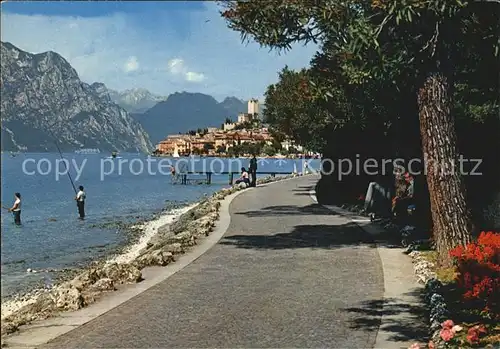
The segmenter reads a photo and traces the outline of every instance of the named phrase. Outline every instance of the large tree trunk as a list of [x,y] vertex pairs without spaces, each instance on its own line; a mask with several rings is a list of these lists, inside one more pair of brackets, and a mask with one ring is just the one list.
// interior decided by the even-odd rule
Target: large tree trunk
[[454,120],[450,111],[451,100],[449,94],[449,85],[447,80],[440,72],[428,76],[418,94],[420,129],[422,140],[422,147],[426,169],[426,176],[429,190],[433,224],[433,233],[440,261],[445,265],[450,265],[449,251],[457,245],[465,245],[471,241],[472,223],[470,212],[467,207],[464,181],[460,169]]

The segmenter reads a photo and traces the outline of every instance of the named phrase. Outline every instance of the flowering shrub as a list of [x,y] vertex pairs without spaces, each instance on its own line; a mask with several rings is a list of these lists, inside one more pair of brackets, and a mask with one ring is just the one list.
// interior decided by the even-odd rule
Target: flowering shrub
[[484,311],[496,317],[500,317],[500,303],[498,295],[500,294],[500,233],[488,232],[482,232],[476,242],[471,243],[464,247],[459,246],[449,252],[453,258],[458,272],[457,283],[463,294],[464,299],[480,302],[484,308]]
[[[477,325],[470,327],[467,331],[463,331],[464,327],[456,324],[451,320],[442,321],[438,337],[434,338],[439,342],[436,346],[431,339],[427,347],[430,349],[439,348],[466,348],[477,347],[484,344],[484,340],[489,332],[484,325]],[[411,349],[424,349],[416,343],[408,348]]]
[[446,320],[441,324],[442,328],[440,332],[440,336],[443,341],[447,342],[451,341],[454,337],[456,333],[462,330],[462,327],[459,326],[455,326],[453,321],[451,320]]
[[473,327],[472,327],[468,330],[466,338],[470,345],[471,344],[478,344],[479,342],[480,337],[486,334],[487,333],[486,328],[482,325],[477,325]]

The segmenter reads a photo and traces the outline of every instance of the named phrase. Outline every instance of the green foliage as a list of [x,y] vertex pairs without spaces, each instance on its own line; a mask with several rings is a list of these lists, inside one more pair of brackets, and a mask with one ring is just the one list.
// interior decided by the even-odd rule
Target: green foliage
[[263,145],[262,143],[243,143],[239,145],[235,145],[230,148],[229,147],[228,153],[233,156],[243,155],[260,154],[262,153]]
[[[281,143],[275,143],[271,145],[266,144],[263,142],[258,142],[256,143],[243,143],[239,145],[237,144],[232,146],[228,148],[227,154],[230,156],[252,155],[265,154],[263,155],[273,156],[281,150]],[[225,148],[224,151],[220,152],[225,152]]]
[[406,82],[403,78],[408,75],[417,78],[419,74],[425,75],[429,69],[443,68],[450,69],[455,65],[455,60],[463,60],[462,51],[458,48],[460,41],[467,45],[486,47],[486,54],[493,56],[498,52],[499,39],[498,2],[489,1],[427,0],[354,0],[346,1],[326,0],[313,2],[305,0],[272,0],[267,2],[257,1],[233,1],[221,3],[225,10],[220,13],[227,21],[230,28],[240,32],[245,40],[253,39],[262,45],[273,49],[284,50],[290,49],[294,43],[318,42],[323,44],[323,53],[328,54],[330,60],[336,62],[350,83],[362,84],[377,79],[384,79],[400,85]]
[[229,147],[227,151],[227,155],[231,157],[236,157],[240,154],[239,151],[240,151],[237,145],[232,145],[234,146]]
[[203,147],[205,152],[209,152],[207,151],[214,149],[214,146],[210,143],[205,143]]
[[265,145],[263,148],[262,152],[267,155],[269,156],[273,156],[277,154],[278,152],[278,151],[275,146],[269,145]]
[[253,128],[253,124],[250,122],[245,122],[238,124],[233,128],[236,130],[251,129]]
[[283,140],[285,135],[293,138],[300,144],[304,145],[308,148],[312,149],[320,147],[325,134],[334,127],[335,117],[330,113],[319,105],[311,84],[312,75],[305,69],[298,72],[293,71],[285,67],[279,74],[279,79],[278,83],[269,86],[265,94],[265,100],[266,108],[264,112],[264,121],[270,125],[272,134],[277,138]]
[[221,154],[226,152],[226,148],[223,146],[218,146],[216,150],[216,153]]
[[[459,148],[471,158],[484,158],[487,167],[482,169],[487,173],[497,174],[499,114],[498,98],[500,10],[500,1],[420,0],[325,0],[312,2],[307,0],[280,0],[258,1],[223,1],[221,13],[230,28],[241,33],[244,40],[253,40],[266,47],[280,51],[291,49],[294,44],[316,43],[320,46],[308,69],[296,73],[284,68],[277,83],[268,87],[266,94],[265,121],[270,124],[271,134],[281,140],[291,137],[310,149],[336,156],[348,156],[359,153],[369,156],[373,153],[407,158],[421,155],[421,138],[416,95],[427,75],[438,70],[445,75],[452,84],[452,114],[456,119]],[[484,183],[485,189],[468,190],[469,198],[477,193],[478,202],[495,191],[490,187],[498,176],[491,175],[491,181],[476,176],[475,180]],[[301,76],[305,79],[308,94],[298,89],[297,83]],[[292,101],[291,95],[297,97],[299,101]]]
[[199,128],[195,131],[189,131],[188,134],[193,135],[199,134],[199,135],[203,136],[207,134],[208,132],[208,128],[203,128],[205,129]]
[[[302,0],[273,0],[269,1],[224,1],[222,14],[230,28],[241,33],[244,40],[254,40],[270,49],[289,50],[293,44],[314,42],[320,44],[320,49],[311,62],[311,69],[293,72],[285,68],[280,74],[279,82],[269,87],[266,94],[266,109],[264,117],[274,134],[284,134],[313,150],[320,150],[338,134],[339,129],[347,125],[352,130],[365,130],[393,138],[394,143],[415,143],[415,147],[420,147],[416,100],[416,92],[429,72],[439,69],[456,83],[454,110],[459,120],[474,119],[482,122],[498,114],[498,69],[492,72],[492,67],[498,67],[498,50],[500,25],[499,2],[443,0],[351,0],[345,1],[325,0],[317,2]],[[307,93],[296,86],[301,77],[306,81]],[[291,96],[299,99],[296,103]]]
[[246,130],[258,129],[262,127],[262,125],[261,121],[257,118],[256,119],[238,124],[234,127],[235,130],[239,130],[248,129]]

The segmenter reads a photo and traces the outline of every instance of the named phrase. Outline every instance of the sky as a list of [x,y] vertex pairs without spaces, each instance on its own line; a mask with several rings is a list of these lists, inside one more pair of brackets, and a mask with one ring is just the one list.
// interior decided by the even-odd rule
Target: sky
[[299,69],[308,65],[317,48],[312,45],[298,45],[286,54],[279,54],[266,48],[260,48],[256,42],[242,43],[240,33],[230,30],[219,14],[220,7],[214,2],[190,2],[174,1],[152,2],[146,1],[114,2],[110,1],[46,2],[33,1],[29,2],[2,2],[1,25],[1,39],[31,53],[39,53],[51,50],[60,54],[75,68],[82,80],[88,83],[102,82],[109,88],[120,91],[133,88],[145,88],[153,93],[164,96],[177,91],[199,92],[209,94],[220,100],[227,96],[235,96],[242,99],[257,98],[261,99],[268,85],[277,81],[277,73],[286,65],[293,69]]

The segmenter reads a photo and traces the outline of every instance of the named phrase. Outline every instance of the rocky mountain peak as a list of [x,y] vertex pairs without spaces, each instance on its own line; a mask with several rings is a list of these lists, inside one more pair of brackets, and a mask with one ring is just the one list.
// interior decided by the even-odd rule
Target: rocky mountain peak
[[128,111],[132,113],[138,113],[143,112],[152,107],[157,103],[163,101],[167,99],[167,97],[157,95],[152,93],[148,90],[143,88],[134,88],[121,91],[108,90],[111,99],[116,103]]
[[90,86],[95,94],[96,94],[101,98],[107,101],[111,102],[111,98],[110,97],[109,92],[105,84],[97,82],[95,82],[91,85]]
[[89,85],[80,80],[76,71],[63,57],[53,51],[36,54],[26,52],[9,43],[1,42],[1,74],[2,96],[1,103],[2,129],[2,149],[9,150],[48,151],[53,150],[53,139],[49,136],[52,131],[63,149],[72,150],[82,147],[100,148],[102,150],[118,150],[149,151],[152,147],[147,135],[140,125],[132,119],[127,112],[111,101],[104,84],[96,83]]

